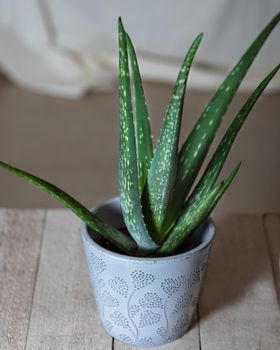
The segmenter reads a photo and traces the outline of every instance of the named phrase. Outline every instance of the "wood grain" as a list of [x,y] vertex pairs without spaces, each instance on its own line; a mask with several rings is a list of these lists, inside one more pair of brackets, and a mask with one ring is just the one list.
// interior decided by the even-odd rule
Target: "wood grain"
[[275,284],[277,292],[278,300],[278,305],[280,309],[280,214],[268,214],[263,217],[264,223],[265,231],[267,239],[268,247],[270,255]]
[[35,282],[40,251],[41,241],[43,233],[45,212],[42,210],[13,210],[1,209],[0,212],[0,350],[20,350],[24,349],[27,335]]
[[253,215],[233,215],[229,216],[223,216],[217,219],[217,233],[211,257],[207,276],[200,304],[200,324],[201,348],[205,350],[244,349],[248,350],[265,349],[278,349],[280,342],[280,316],[278,308],[270,260],[261,216]]
[[83,250],[80,232],[80,221],[69,212],[64,210],[53,210],[48,211],[37,281],[34,298],[26,350],[72,350],[87,349],[102,350],[111,348],[112,340],[100,326],[97,311],[91,291],[85,258]]
[[[135,350],[142,349],[116,341],[112,345],[112,338],[104,332],[101,326],[90,287],[88,273],[79,231],[79,220],[66,210],[49,210],[46,217],[43,210],[11,210],[1,209],[0,214],[0,350],[108,350],[113,348],[117,350]],[[192,328],[186,335],[177,341],[160,348],[164,350],[223,350],[242,349],[251,350],[262,349],[273,350],[278,349],[280,342],[280,316],[275,285],[279,287],[280,216],[276,214],[263,215],[236,215],[216,216],[217,232],[203,289],[199,306],[200,320],[194,319]]]

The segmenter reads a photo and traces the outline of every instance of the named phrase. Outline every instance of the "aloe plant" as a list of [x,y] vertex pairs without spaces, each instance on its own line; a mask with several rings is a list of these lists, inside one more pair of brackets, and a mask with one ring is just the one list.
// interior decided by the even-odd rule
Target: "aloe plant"
[[202,34],[197,36],[186,55],[180,70],[167,110],[160,136],[155,149],[153,148],[149,114],[146,102],[136,55],[132,42],[119,19],[119,88],[120,110],[120,144],[119,177],[120,200],[124,220],[129,234],[125,234],[97,217],[80,203],[62,190],[46,181],[27,172],[0,161],[0,166],[32,183],[46,192],[72,211],[91,228],[125,254],[144,256],[166,256],[175,254],[178,249],[183,246],[190,235],[211,213],[220,199],[232,182],[240,167],[240,163],[233,169],[227,178],[217,184],[217,180],[233,143],[238,133],[261,94],[279,69],[279,65],[270,73],[263,80],[251,94],[228,128],[201,177],[192,191],[191,190],[226,111],[244,77],[267,38],[279,21],[280,15],[278,13],[263,30],[230,72],[205,108],[180,150],[178,144],[185,93],[188,76],[195,55],[202,39]]

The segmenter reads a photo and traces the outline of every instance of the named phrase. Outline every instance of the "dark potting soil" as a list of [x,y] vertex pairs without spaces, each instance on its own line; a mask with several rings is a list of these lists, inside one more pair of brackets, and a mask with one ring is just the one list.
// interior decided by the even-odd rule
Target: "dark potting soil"
[[[122,255],[126,254],[113,245],[105,239],[101,237],[102,238],[99,238],[97,243],[104,248],[111,251]],[[174,255],[184,253],[191,250],[195,248],[198,244],[194,244],[190,239],[186,241],[184,245],[177,250],[174,254]],[[118,230],[125,234],[129,236],[130,235],[126,227],[120,227],[122,228],[118,228]],[[91,236],[93,239],[92,235]]]

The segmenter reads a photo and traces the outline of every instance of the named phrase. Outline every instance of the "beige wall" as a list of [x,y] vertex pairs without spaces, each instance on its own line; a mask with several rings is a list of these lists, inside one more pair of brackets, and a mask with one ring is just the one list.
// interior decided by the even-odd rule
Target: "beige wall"
[[[117,195],[118,124],[118,105],[117,86],[109,92],[94,92],[80,100],[71,100],[48,97],[18,89],[1,76],[0,83],[0,159],[26,169],[60,186],[88,206],[96,204],[106,198]],[[228,192],[218,206],[217,211],[236,211],[255,212],[280,210],[280,158],[279,154],[280,144],[279,132],[280,128],[280,103],[279,94],[268,94],[263,96],[253,110],[251,116],[241,132],[226,164],[224,174],[228,173],[233,166],[242,160],[242,166],[238,175]],[[10,174],[0,169],[0,207],[55,207],[59,205],[44,193]],[[156,139],[171,91],[171,86],[161,84],[150,83],[145,84],[155,138]],[[192,91],[187,94],[182,134],[185,134],[212,94]],[[246,95],[238,95],[230,109],[223,129],[245,99]]]

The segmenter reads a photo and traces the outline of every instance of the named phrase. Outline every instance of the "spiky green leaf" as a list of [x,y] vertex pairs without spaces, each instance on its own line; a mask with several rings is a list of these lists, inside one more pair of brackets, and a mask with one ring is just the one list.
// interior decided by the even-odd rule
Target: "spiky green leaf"
[[241,82],[267,38],[280,20],[280,13],[271,20],[271,21],[264,29],[255,40],[231,71],[226,78],[205,108],[201,116],[198,120],[190,134],[180,150],[177,174],[174,189],[174,194],[170,203],[169,220],[170,225],[175,221],[188,193],[192,186],[204,160],[211,144],[230,103],[232,100]]
[[140,250],[151,251],[155,250],[158,246],[152,240],[146,228],[143,218],[140,198],[138,181],[137,158],[135,137],[131,96],[127,48],[126,35],[120,18],[119,21],[119,89],[120,111],[120,148],[119,171],[119,177],[120,199],[124,221],[131,235],[136,242]]
[[271,73],[267,75],[249,97],[241,109],[228,128],[210,161],[195,189],[188,200],[187,203],[191,200],[195,200],[196,197],[207,191],[212,188],[216,181],[221,171],[232,145],[245,121],[253,107],[264,90],[274,76],[278,72],[280,65],[278,65]]
[[181,120],[186,84],[191,65],[194,57],[202,38],[202,33],[194,41],[185,58],[181,67],[168,108],[167,113],[161,133],[148,174],[147,189],[144,193],[149,198],[145,198],[144,202],[147,207],[145,217],[149,216],[148,221],[151,227],[150,231],[154,233],[153,237],[156,241],[160,236],[163,222],[166,215],[167,207],[174,181],[175,173],[176,175],[178,143],[180,130]]
[[203,194],[203,196],[196,201],[191,203],[187,206],[185,208],[178,220],[172,229],[167,239],[162,244],[156,253],[159,256],[163,256],[172,255],[180,245],[181,246],[186,239],[196,228],[200,224],[209,216],[216,205],[233,180],[237,173],[240,167],[239,163],[233,170],[226,180],[225,180],[213,188],[208,192]]
[[128,54],[130,59],[131,72],[132,76],[133,91],[134,109],[134,120],[136,145],[137,159],[138,178],[139,188],[140,196],[146,182],[149,167],[150,167],[152,156],[153,158],[153,149],[151,131],[149,119],[149,115],[145,97],[141,78],[135,50],[131,40],[127,33],[126,36],[128,50]]
[[33,184],[49,194],[51,196],[63,205],[68,208],[74,213],[91,228],[118,248],[124,252],[128,254],[133,255],[137,247],[134,241],[130,237],[119,231],[109,224],[104,222],[86,208],[76,200],[62,190],[48,182],[40,178],[20,169],[14,167],[4,162],[0,161],[0,165],[1,167],[18,176]]

